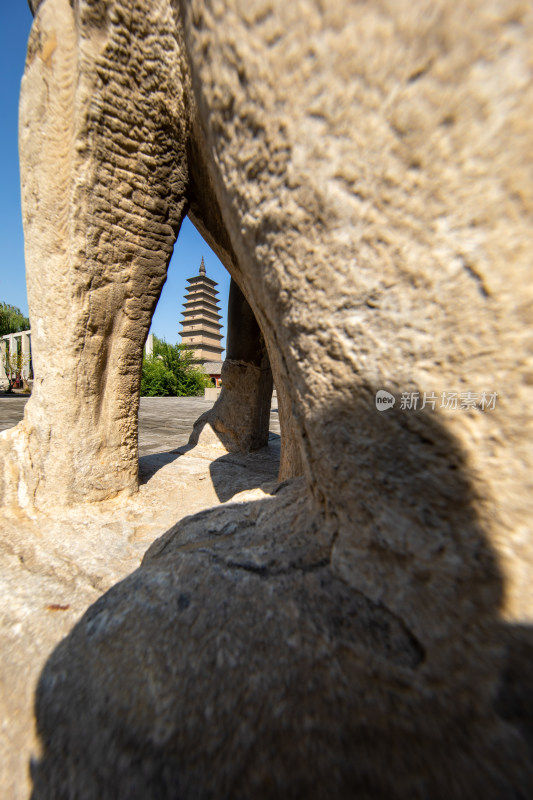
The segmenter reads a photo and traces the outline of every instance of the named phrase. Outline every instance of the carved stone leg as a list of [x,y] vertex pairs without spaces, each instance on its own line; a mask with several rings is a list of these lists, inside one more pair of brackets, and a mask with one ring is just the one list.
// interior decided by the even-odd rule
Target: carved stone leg
[[229,295],[228,314],[227,356],[222,369],[222,391],[214,407],[197,419],[190,443],[221,444],[225,450],[232,452],[252,452],[266,445],[268,441],[270,407],[273,385],[272,374],[263,336],[250,306],[236,282],[232,278]]
[[129,10],[121,0],[106,5],[80,4],[76,16],[68,0],[48,0],[38,9],[31,34],[20,105],[20,139],[23,212],[35,382],[23,421],[0,438],[0,489],[4,502],[27,507],[105,499],[137,488],[137,409],[143,346],[185,208],[187,172],[184,160],[186,129],[182,87],[178,82],[180,54],[169,7],[160,2],[150,15]]

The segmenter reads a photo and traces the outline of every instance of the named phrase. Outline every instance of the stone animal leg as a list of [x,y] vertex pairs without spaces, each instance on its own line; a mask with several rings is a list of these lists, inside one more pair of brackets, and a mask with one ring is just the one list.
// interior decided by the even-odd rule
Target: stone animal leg
[[4,501],[39,506],[108,498],[137,488],[137,407],[143,347],[185,208],[187,173],[184,156],[187,121],[184,105],[179,45],[171,10],[166,2],[157,3],[148,15],[119,0],[108,4],[78,3],[75,15],[69,0],[46,0],[39,8],[32,27],[20,104],[20,139],[23,211],[35,381],[23,423],[2,436]]
[[212,409],[201,416],[196,423],[190,443],[213,441],[213,434],[226,450],[233,452],[252,452],[265,446],[268,442],[269,418],[273,385],[272,374],[263,336],[250,306],[234,279],[231,280],[228,308],[228,322],[227,355],[222,368],[223,387],[220,396]]

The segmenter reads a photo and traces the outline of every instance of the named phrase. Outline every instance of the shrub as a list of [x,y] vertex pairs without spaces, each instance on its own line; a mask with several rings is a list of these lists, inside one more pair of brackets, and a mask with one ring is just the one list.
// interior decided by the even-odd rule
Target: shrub
[[162,360],[152,356],[144,357],[143,361],[140,396],[175,396],[177,393],[177,378],[171,371],[167,369]]
[[172,345],[154,336],[154,346],[152,355],[143,358],[140,396],[197,396],[203,394],[204,389],[213,385],[212,381],[199,367],[194,360],[194,351],[182,344]]

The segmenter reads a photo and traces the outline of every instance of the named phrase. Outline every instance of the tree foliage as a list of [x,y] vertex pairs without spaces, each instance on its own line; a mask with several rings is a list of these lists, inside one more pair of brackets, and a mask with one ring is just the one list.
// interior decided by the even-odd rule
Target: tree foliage
[[0,336],[30,329],[30,324],[29,319],[23,315],[19,308],[13,306],[3,302],[0,302]]
[[204,388],[214,386],[211,380],[197,365],[194,360],[194,351],[182,344],[172,345],[154,336],[153,354],[149,356],[144,356],[142,368],[141,389],[140,396],[197,396],[203,394]]

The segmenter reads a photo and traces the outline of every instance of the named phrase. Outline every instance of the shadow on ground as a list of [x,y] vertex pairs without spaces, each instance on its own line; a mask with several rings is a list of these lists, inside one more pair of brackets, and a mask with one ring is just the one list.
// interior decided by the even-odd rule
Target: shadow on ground
[[[220,502],[225,502],[240,492],[257,488],[267,482],[275,481],[279,472],[280,452],[280,436],[270,432],[268,446],[254,453],[248,454],[229,453],[209,462],[210,476],[218,498]],[[139,482],[141,486],[147,484],[159,470],[184,457],[196,457],[205,461],[206,455],[201,455],[195,445],[186,445],[175,450],[139,457]]]
[[[371,408],[374,392],[369,392],[309,423],[321,426],[338,457],[334,471],[323,465],[326,514],[301,478],[283,483],[262,501],[227,504],[184,519],[152,545],[139,569],[100,598],[53,652],[41,676],[34,706],[43,754],[32,763],[33,800],[176,800],[180,798],[324,798],[460,800],[525,800],[533,795],[531,751],[533,638],[530,627],[503,623],[500,614],[504,586],[498,562],[483,527],[487,516],[457,440],[434,414],[413,415],[392,409],[384,415]],[[212,464],[213,482],[224,463],[225,456]]]

